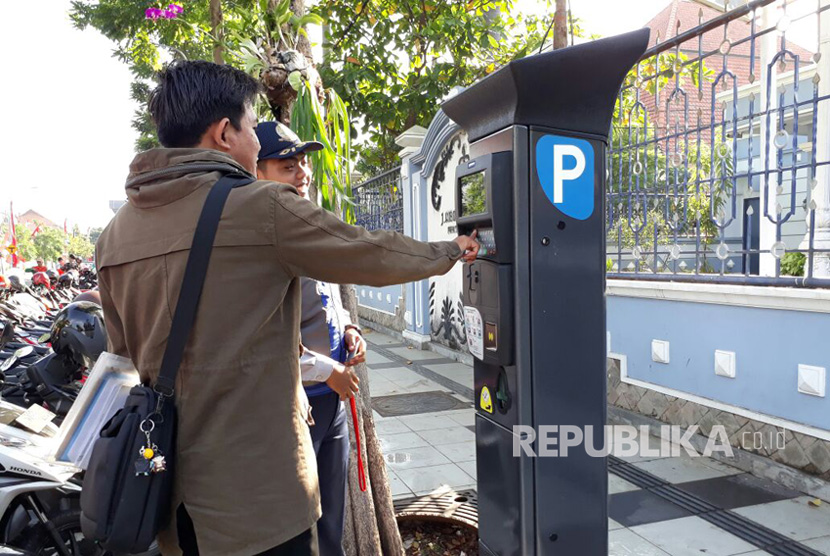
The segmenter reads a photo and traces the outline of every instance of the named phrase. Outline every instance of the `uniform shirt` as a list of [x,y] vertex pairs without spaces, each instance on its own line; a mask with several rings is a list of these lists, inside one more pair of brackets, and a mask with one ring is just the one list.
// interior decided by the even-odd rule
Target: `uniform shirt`
[[307,349],[301,357],[300,364],[304,387],[309,397],[333,392],[325,383],[330,376],[336,364],[345,362],[348,352],[344,339],[346,327],[352,324],[350,314],[343,308],[339,285],[302,277],[302,294],[301,335],[303,344]]

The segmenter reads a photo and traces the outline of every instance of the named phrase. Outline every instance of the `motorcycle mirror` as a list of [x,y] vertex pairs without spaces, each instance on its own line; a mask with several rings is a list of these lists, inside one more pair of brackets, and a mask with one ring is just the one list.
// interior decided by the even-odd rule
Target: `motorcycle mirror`
[[11,368],[18,360],[29,355],[34,352],[34,348],[30,346],[24,346],[15,351],[10,357],[6,359],[0,367],[0,371],[4,372]]
[[17,360],[16,354],[14,354],[7,358],[0,366],[0,372],[4,372],[11,368],[15,364]]
[[14,332],[13,325],[7,322],[3,325],[2,332],[0,335],[0,350],[10,341],[14,338]]

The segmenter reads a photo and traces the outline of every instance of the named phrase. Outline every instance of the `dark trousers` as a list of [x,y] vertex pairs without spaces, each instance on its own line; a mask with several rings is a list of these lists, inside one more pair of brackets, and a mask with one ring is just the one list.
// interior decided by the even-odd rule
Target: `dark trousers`
[[349,457],[349,440],[347,420],[343,404],[336,393],[327,393],[321,395],[310,397],[309,402],[312,407],[315,424],[310,428],[313,444],[317,459],[319,486],[321,495],[322,517],[316,522],[321,556],[344,556],[342,545]]
[[[291,539],[275,547],[260,553],[256,556],[319,556],[316,526],[312,526],[311,528]],[[183,504],[178,507],[176,516],[178,541],[184,556],[199,556],[198,544],[193,523]]]

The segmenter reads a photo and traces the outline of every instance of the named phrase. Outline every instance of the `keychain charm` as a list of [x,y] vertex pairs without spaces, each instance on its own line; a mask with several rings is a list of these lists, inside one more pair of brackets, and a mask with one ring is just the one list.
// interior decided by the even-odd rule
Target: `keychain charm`
[[[146,439],[146,443],[139,449],[139,456],[135,462],[135,468],[136,476],[148,476],[152,473],[159,473],[166,470],[166,463],[164,455],[160,452],[158,446],[151,441],[150,432],[154,429],[154,425],[153,421],[148,419],[141,423],[140,428],[145,435]],[[150,422],[149,426],[145,428],[146,422]]]
[[166,470],[166,464],[165,457],[159,454],[154,457],[151,461],[151,472],[158,473],[162,472]]

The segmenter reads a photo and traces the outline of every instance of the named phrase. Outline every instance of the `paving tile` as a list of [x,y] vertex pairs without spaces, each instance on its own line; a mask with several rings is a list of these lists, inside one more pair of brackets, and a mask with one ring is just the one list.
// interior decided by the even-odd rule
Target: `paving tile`
[[633,465],[662,479],[674,484],[726,476],[725,472],[706,465],[694,458],[674,457],[676,458],[666,458],[634,463]]
[[401,381],[414,379],[416,380],[424,378],[408,368],[398,366],[398,367],[383,369],[376,371],[383,379],[395,382],[396,381]]
[[436,429],[447,428],[457,426],[457,423],[448,416],[440,415],[431,414],[427,415],[415,415],[399,417],[400,421],[415,432]]
[[459,424],[465,426],[474,426],[475,422],[475,416],[476,412],[473,408],[468,410],[462,410],[456,415],[452,415],[449,417]]
[[408,393],[410,392],[394,382],[387,380],[372,382],[370,384],[370,392],[372,397],[376,397],[399,394]]
[[692,514],[646,490],[639,490],[609,495],[609,517],[628,527],[687,517]]
[[608,521],[608,530],[611,531],[623,528],[623,526],[619,523],[614,520],[609,518]]
[[[670,454],[671,442],[656,436],[647,436],[647,448],[658,454],[656,455],[622,455],[622,446],[614,444],[612,445],[611,454],[629,463],[636,463],[660,459],[664,459],[671,456],[659,454]],[[642,444],[644,436],[638,433],[636,441]]]
[[472,367],[455,363],[451,364],[433,365],[424,366],[425,368],[456,382],[464,383],[473,378],[473,371]]
[[409,361],[415,361],[431,359],[437,358],[435,352],[425,350],[411,349],[407,347],[399,347],[395,348],[390,348],[387,350],[402,358]]
[[427,441],[431,445],[436,446],[446,444],[453,444],[461,442],[468,442],[474,446],[475,444],[475,434],[471,432],[463,426],[458,425],[446,428],[418,431],[418,434]]
[[423,391],[450,391],[437,383],[425,377],[412,373],[416,376],[395,379],[391,379],[392,382],[408,391],[413,392],[420,390]]
[[387,345],[395,345],[403,343],[401,340],[376,331],[365,331],[364,336],[368,343],[382,346]]
[[[476,455],[476,448],[474,440],[456,443],[437,445],[433,444],[439,452],[443,454],[452,462],[457,464],[461,462],[471,462],[475,463]],[[425,433],[436,432],[440,432],[440,430],[435,431],[424,431],[419,433],[422,437]],[[470,476],[475,477],[475,472]]]
[[608,556],[669,556],[668,554],[635,533],[628,529],[623,528],[614,530],[608,532],[609,547]]
[[452,374],[468,373],[473,374],[473,367],[471,366],[456,362],[451,363],[441,364],[429,364],[423,365],[428,369],[441,374],[447,373]]
[[615,475],[609,473],[608,482],[608,491],[609,495],[638,490],[641,488]]
[[400,458],[395,458],[393,461],[387,458],[388,466],[392,467],[398,473],[404,470],[420,468],[451,463],[448,458],[431,446],[407,449],[405,451],[406,457]]
[[412,492],[392,470],[387,469],[387,474],[390,488],[393,498],[407,498],[413,496]]
[[447,464],[428,466],[415,469],[407,469],[395,470],[398,476],[410,490],[416,494],[432,491],[444,485],[455,488],[469,485],[474,482],[471,477],[465,473],[457,466],[448,462]]
[[813,507],[807,503],[813,498],[807,496],[803,496],[798,498],[736,509],[733,511],[793,539],[800,541],[826,536],[830,528],[830,505],[825,503],[818,507]]
[[794,498],[801,496],[799,492],[782,486],[767,479],[760,478],[746,473],[685,483],[679,486],[685,491],[691,493],[716,506],[725,509],[731,509],[768,503],[776,501]]
[[382,364],[391,363],[391,360],[381,355],[376,352],[369,349],[366,353],[366,362],[370,367],[374,364]]
[[458,467],[459,467],[472,478],[475,479],[477,478],[477,473],[476,460],[470,461],[455,462]]
[[475,410],[470,406],[466,408],[442,411],[433,413],[433,415],[445,417],[449,417],[449,418],[457,421],[456,417],[457,418],[462,416],[467,415],[471,412],[475,413]]
[[380,437],[381,448],[384,454],[390,453],[413,448],[419,448],[429,446],[428,442],[416,433],[411,431],[397,434],[390,434]]
[[729,464],[707,457],[700,457],[698,458],[691,458],[698,462],[714,469],[722,472],[727,475],[737,475],[746,473],[745,471]]
[[672,520],[632,527],[632,531],[673,556],[696,556],[702,553],[712,556],[727,556],[755,550],[757,547],[739,538],[696,516],[691,516],[686,518]]
[[399,367],[401,366],[401,362],[397,361],[393,361],[388,363],[376,363],[372,364],[369,368],[371,370],[380,370]]
[[377,371],[369,368],[368,381],[373,390],[375,386],[392,382],[387,377],[382,374],[382,371]]
[[392,417],[384,420],[375,424],[375,430],[380,437],[387,435],[410,432],[410,429],[402,422],[398,418]]
[[820,537],[820,538],[803,541],[802,545],[803,544],[822,554],[826,555],[830,555],[830,536]]

